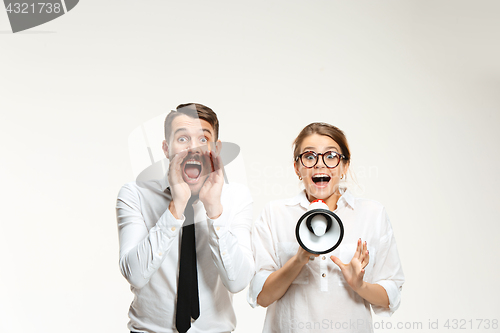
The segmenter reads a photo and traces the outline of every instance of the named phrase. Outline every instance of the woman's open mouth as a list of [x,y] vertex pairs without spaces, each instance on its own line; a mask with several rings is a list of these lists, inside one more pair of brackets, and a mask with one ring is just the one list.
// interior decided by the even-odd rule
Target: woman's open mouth
[[190,157],[187,158],[183,164],[183,179],[188,183],[196,183],[199,179],[202,172],[202,163],[199,161]]
[[329,175],[325,174],[316,174],[312,176],[312,180],[314,184],[318,187],[322,188],[326,187],[331,179],[331,178]]

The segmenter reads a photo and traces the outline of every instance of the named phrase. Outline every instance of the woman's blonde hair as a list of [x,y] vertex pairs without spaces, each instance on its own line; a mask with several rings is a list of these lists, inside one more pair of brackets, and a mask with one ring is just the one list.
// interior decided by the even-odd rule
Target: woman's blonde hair
[[315,134],[327,136],[334,140],[339,146],[341,150],[340,153],[344,155],[343,163],[349,163],[351,155],[346,137],[342,130],[332,125],[325,123],[320,122],[316,122],[308,125],[301,131],[294,141],[293,146],[294,162],[300,154],[300,149],[301,145],[305,138],[311,135]]

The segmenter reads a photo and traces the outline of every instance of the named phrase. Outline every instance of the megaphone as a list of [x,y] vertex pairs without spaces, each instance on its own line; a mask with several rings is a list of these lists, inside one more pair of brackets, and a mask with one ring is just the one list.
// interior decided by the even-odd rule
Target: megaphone
[[306,213],[301,216],[296,226],[296,238],[301,247],[307,251],[314,254],[324,254],[332,251],[338,247],[343,239],[344,231],[343,223],[337,215],[331,211],[322,199],[312,201]]

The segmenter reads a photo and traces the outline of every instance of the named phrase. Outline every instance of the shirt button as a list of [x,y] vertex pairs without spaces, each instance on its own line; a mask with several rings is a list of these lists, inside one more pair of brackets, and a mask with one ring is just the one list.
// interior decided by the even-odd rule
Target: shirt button
[[216,230],[219,231],[220,229],[220,227],[216,227]]
[[225,250],[222,254],[224,257],[226,254]]
[[176,227],[172,227],[171,230],[174,231],[176,230]]
[[325,260],[327,258],[324,256],[323,255],[322,260]]
[[164,253],[160,252],[158,254],[159,256],[163,256],[161,255]]
[[322,277],[326,277],[326,274],[324,273],[323,272]]

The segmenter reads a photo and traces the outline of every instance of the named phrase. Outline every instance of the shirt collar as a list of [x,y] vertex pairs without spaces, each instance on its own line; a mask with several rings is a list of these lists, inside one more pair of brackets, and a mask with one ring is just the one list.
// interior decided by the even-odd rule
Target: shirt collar
[[287,200],[286,199],[285,205],[290,206],[294,206],[300,204],[303,208],[307,209],[310,203],[309,202],[305,193],[305,190],[303,190],[300,192],[294,197]]
[[169,187],[168,176],[168,172],[167,172],[162,179],[159,179],[160,187],[161,185],[161,190],[164,192],[170,192],[168,188]]
[[340,206],[342,203],[345,207],[345,205],[349,205],[353,210],[355,207],[355,198],[350,191],[346,188],[340,190],[342,194],[337,203],[337,206]]
[[[288,206],[292,206],[300,204],[303,208],[308,209],[310,203],[306,195],[305,190],[300,191],[295,197],[288,199],[284,204]],[[355,198],[352,194],[348,189],[341,189],[342,194],[337,203],[337,207],[343,207],[348,205],[354,210],[355,204]]]

